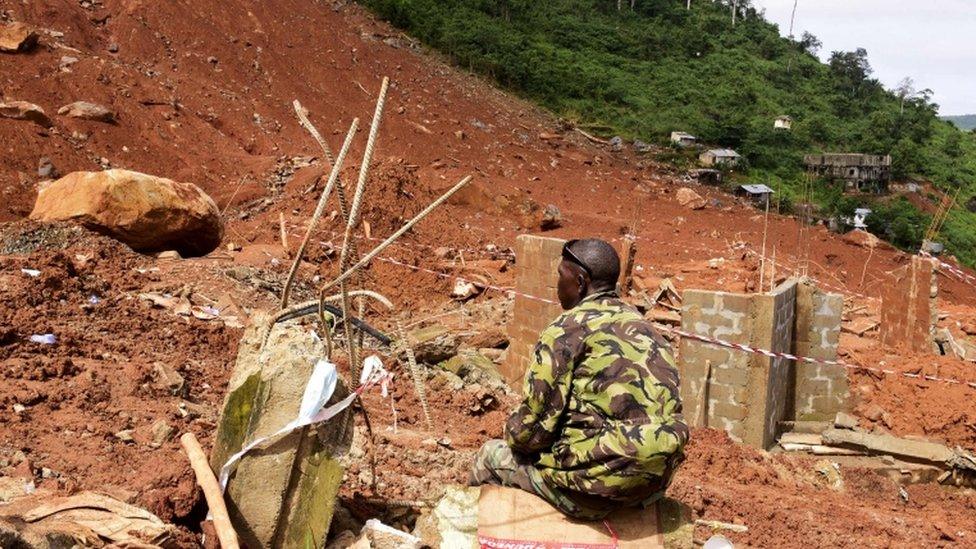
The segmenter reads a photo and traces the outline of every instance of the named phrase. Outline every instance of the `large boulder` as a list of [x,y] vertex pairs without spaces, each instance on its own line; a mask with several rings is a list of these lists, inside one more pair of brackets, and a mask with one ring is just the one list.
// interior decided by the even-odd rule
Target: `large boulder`
[[203,255],[218,247],[223,235],[223,224],[214,201],[197,186],[126,170],[114,169],[100,172],[74,172],[41,188],[30,218],[41,221],[75,221],[91,229],[114,237],[140,252],[155,252],[175,249],[183,256]]
[[680,205],[695,210],[701,209],[705,207],[706,203],[704,198],[690,188],[683,187],[679,189],[676,194],[676,198]]
[[37,33],[32,29],[23,23],[19,22],[13,22],[4,25],[0,25],[0,52],[13,53],[29,51],[36,46],[38,39]]

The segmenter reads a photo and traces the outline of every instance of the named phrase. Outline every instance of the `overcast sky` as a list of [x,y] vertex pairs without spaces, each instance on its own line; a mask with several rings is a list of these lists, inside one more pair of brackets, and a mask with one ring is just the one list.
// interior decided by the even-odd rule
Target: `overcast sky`
[[[798,40],[804,30],[811,32],[824,43],[820,55],[825,60],[833,50],[851,51],[861,46],[866,49],[875,76],[890,89],[906,76],[912,77],[918,89],[930,88],[935,92],[934,101],[940,105],[940,115],[976,114],[976,0],[798,0],[794,32]],[[781,34],[788,35],[790,16],[795,0],[753,0],[753,5],[760,9],[765,8],[767,19],[779,25]]]

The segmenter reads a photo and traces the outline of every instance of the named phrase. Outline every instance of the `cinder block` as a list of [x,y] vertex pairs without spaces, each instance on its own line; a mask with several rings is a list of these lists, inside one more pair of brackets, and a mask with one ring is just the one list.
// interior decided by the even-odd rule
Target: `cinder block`
[[710,409],[710,421],[717,418],[724,418],[735,421],[743,421],[747,416],[748,410],[745,406],[731,404],[719,401],[712,401]]

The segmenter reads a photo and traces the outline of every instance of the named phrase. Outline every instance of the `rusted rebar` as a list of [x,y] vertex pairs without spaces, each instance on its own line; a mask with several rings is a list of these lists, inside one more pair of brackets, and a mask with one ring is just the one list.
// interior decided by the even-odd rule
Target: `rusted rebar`
[[[323,212],[330,195],[338,179],[339,173],[356,131],[358,127],[359,119],[355,117],[350,127],[337,158],[332,162],[332,166],[326,186],[314,211],[310,221],[304,238],[297,251],[283,290],[280,309],[285,309],[288,304],[291,288],[302,258],[316,226]],[[310,122],[304,127],[311,128],[317,134]]]

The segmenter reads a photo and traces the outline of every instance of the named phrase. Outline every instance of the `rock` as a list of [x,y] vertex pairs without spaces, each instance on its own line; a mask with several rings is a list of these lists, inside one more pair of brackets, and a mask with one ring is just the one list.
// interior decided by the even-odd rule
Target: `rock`
[[838,412],[834,421],[834,426],[838,428],[854,430],[858,428],[858,419],[852,415],[842,412]]
[[78,101],[61,107],[58,111],[59,115],[87,120],[111,123],[116,121],[116,113],[107,107],[94,103],[83,101]]
[[623,150],[623,141],[622,137],[618,136],[614,136],[608,142],[612,151],[619,152]]
[[504,356],[506,352],[506,349],[490,348],[479,348],[478,350],[479,354],[490,360],[497,365],[503,363]]
[[44,157],[39,158],[37,173],[38,177],[45,180],[50,179],[55,179],[60,175],[50,158]]
[[155,388],[173,395],[185,395],[186,391],[186,385],[183,376],[176,371],[173,367],[164,363],[158,362],[154,364],[152,375],[152,383]]
[[0,503],[6,503],[13,499],[31,494],[36,490],[33,481],[22,478],[0,477]]
[[242,251],[242,247],[238,244],[233,242],[226,244],[226,247],[227,251],[236,252]]
[[133,433],[133,429],[126,429],[116,432],[114,435],[117,439],[123,442],[134,442]]
[[414,352],[417,363],[436,364],[452,357],[457,354],[459,342],[456,336],[443,326],[437,324],[413,331],[408,335],[408,340],[414,342]]
[[541,230],[551,230],[561,226],[561,213],[558,207],[552,204],[547,204],[543,210],[540,225]]
[[676,194],[676,198],[680,205],[694,210],[703,209],[706,204],[705,200],[697,193],[688,187],[679,188]]
[[168,250],[159,253],[156,257],[161,260],[178,260],[182,259],[181,255],[175,250]]
[[469,345],[476,348],[483,348],[502,349],[508,346],[509,342],[508,335],[501,328],[489,327],[483,331],[476,334],[466,341]]
[[369,541],[369,546],[373,549],[420,549],[423,545],[421,539],[413,535],[401,531],[387,525],[376,519],[370,519],[365,524],[361,532],[361,538],[364,537]]
[[160,419],[153,423],[150,429],[151,438],[149,444],[151,447],[158,447],[170,440],[175,432],[175,428],[164,420]]
[[443,259],[447,259],[455,255],[454,250],[448,247],[441,246],[434,249],[434,254],[436,258]]
[[818,460],[814,465],[814,470],[824,476],[826,482],[834,491],[842,491],[844,486],[843,477],[837,464],[827,459]]
[[0,102],[0,117],[14,119],[31,121],[48,128],[54,124],[42,108],[35,104],[24,101],[8,101],[6,102]]
[[481,292],[476,285],[466,280],[458,278],[456,281],[451,293],[451,297],[461,301],[465,301],[477,295]]
[[635,152],[641,153],[645,153],[650,152],[652,148],[651,145],[640,140],[635,140],[633,144],[633,149],[634,147]]
[[865,409],[862,415],[867,419],[871,421],[876,422],[882,419],[882,417],[886,414],[885,410],[876,404],[872,404]]
[[75,57],[71,56],[62,56],[59,63],[59,70],[66,72],[70,72],[70,67],[79,61],[79,59]]
[[330,543],[326,547],[326,549],[347,549],[353,545],[358,539],[355,533],[349,530],[344,530],[337,535],[336,535]]
[[211,416],[210,411],[206,406],[183,400],[177,406],[177,413],[182,417],[191,420],[202,417]]
[[116,43],[110,43],[107,49],[110,53],[117,53],[119,50],[119,45]]
[[14,53],[31,51],[36,45],[38,40],[38,34],[32,29],[19,21],[0,26],[0,52]]
[[218,247],[223,235],[223,225],[219,211],[211,198],[193,184],[179,182],[131,171],[115,169],[99,172],[73,172],[40,190],[30,218],[39,221],[75,221],[97,232],[109,235],[125,243],[137,251],[148,253],[174,249],[184,257],[204,255]]
[[844,241],[854,245],[866,248],[877,248],[889,250],[894,249],[891,245],[881,240],[874,235],[866,231],[860,229],[856,229],[841,237]]
[[448,547],[461,549],[478,548],[477,532],[478,528],[478,502],[480,494],[480,487],[468,487],[452,486],[446,488],[444,494],[432,509],[423,513],[417,520],[413,534],[421,539],[424,544],[431,547]]

